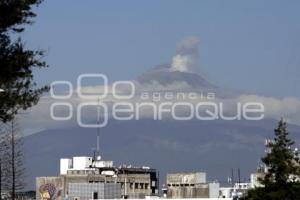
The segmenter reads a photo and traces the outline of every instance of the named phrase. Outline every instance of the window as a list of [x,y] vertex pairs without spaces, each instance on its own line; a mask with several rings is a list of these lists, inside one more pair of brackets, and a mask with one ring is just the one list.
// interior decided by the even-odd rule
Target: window
[[152,187],[155,187],[156,186],[156,182],[154,181],[152,181]]
[[93,195],[93,199],[98,199],[98,192],[94,192]]

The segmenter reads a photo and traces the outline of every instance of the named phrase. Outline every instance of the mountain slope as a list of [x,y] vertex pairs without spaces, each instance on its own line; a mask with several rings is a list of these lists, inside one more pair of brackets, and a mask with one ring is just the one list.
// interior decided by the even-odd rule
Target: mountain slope
[[[141,121],[128,121],[124,122],[116,121],[110,121],[108,126],[101,130],[101,150],[103,159],[108,160],[114,160],[117,165],[125,163],[141,166],[147,165],[156,168],[160,171],[161,179],[161,183],[164,183],[165,176],[167,172],[183,171],[207,171],[209,180],[218,180],[222,183],[226,181],[230,173],[231,168],[241,168],[243,178],[248,179],[249,173],[254,171],[258,164],[260,158],[264,152],[264,139],[272,137],[274,128],[277,122],[270,120],[266,120],[257,122],[241,121],[210,121],[212,122],[194,121],[176,122],[171,120],[167,121],[139,120]],[[95,145],[96,131],[92,129],[85,129],[75,127],[66,129],[47,130],[37,134],[26,137],[24,142],[29,184],[28,188],[34,189],[34,181],[36,176],[53,176],[59,174],[59,159],[65,157],[92,155],[92,149]],[[290,126],[289,129],[293,138],[300,142],[300,127],[296,126]]]

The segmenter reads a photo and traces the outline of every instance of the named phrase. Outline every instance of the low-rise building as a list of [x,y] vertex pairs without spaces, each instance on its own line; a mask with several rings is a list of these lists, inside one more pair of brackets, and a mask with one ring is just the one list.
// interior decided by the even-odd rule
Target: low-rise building
[[77,200],[119,198],[145,198],[145,196],[151,196],[158,195],[158,179],[156,170],[148,167],[139,167],[125,166],[115,167],[112,161],[95,160],[91,157],[75,157],[72,159],[60,159],[60,175],[56,177],[37,177],[36,182],[37,200],[59,200],[67,197],[71,200]]
[[200,172],[196,172],[198,173],[184,173],[168,174],[167,177],[167,198],[218,198],[219,196],[219,183],[207,183],[206,180],[206,173]]

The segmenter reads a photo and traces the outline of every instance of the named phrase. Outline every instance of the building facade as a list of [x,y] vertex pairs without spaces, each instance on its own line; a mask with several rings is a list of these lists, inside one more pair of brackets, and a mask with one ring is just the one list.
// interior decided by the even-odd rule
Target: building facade
[[184,173],[168,174],[167,177],[167,197],[170,198],[218,198],[219,196],[219,183],[207,183],[206,180],[206,173],[198,172],[196,173]]
[[[153,196],[158,195],[158,179],[156,170],[148,167],[136,167],[126,166],[114,167],[112,161],[93,160],[91,157],[75,157],[72,159],[61,159],[60,164],[60,175],[56,177],[40,177],[36,178],[36,182],[37,200],[59,200],[67,197],[71,200],[101,199],[118,198],[144,198],[147,196]],[[113,191],[115,196],[111,195]]]

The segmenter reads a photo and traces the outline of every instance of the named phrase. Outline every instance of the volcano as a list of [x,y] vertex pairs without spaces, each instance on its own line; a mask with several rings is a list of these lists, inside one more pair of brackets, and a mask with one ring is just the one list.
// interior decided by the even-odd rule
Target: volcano
[[145,87],[149,92],[149,89],[155,92],[173,91],[174,92],[185,92],[206,93],[215,93],[217,97],[226,98],[232,98],[236,96],[237,92],[232,91],[223,89],[215,85],[198,73],[190,72],[186,72],[174,70],[170,65],[164,64],[166,65],[160,65],[153,68],[138,76],[135,80],[140,90],[144,90]]

